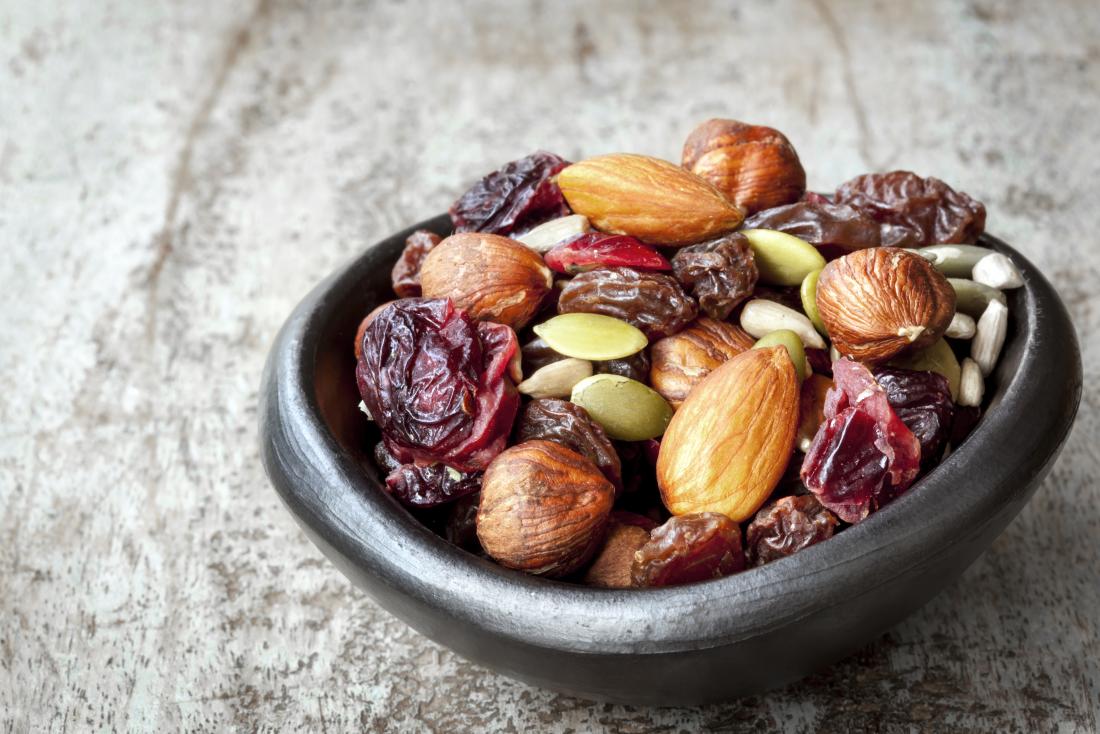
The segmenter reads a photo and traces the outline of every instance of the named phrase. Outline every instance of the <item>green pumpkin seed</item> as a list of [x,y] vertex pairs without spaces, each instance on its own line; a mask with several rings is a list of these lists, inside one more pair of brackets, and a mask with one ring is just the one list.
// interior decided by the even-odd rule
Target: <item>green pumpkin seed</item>
[[809,273],[824,267],[826,263],[823,256],[812,245],[792,235],[774,230],[760,229],[750,229],[739,232],[747,238],[752,249],[759,274],[760,282],[773,285],[792,286],[800,285]]
[[819,268],[808,274],[802,282],[800,289],[800,294],[804,312],[820,334],[827,337],[827,330],[821,318],[816,303],[817,283],[823,268]]
[[593,361],[603,361],[623,358],[634,354],[647,346],[648,340],[641,331],[629,323],[606,315],[583,313],[570,313],[559,315],[533,327],[534,333],[541,338],[555,351],[568,357]]
[[805,379],[807,375],[807,361],[801,338],[794,332],[790,330],[776,330],[764,336],[755,343],[753,348],[767,348],[777,346],[783,346],[791,359],[800,381]]
[[953,351],[948,343],[942,338],[930,346],[918,351],[905,354],[891,361],[892,366],[919,371],[931,371],[942,375],[948,379],[951,395],[954,400],[958,400],[961,377],[961,367]]
[[623,376],[611,374],[595,374],[574,385],[571,397],[572,402],[584,408],[593,420],[600,424],[612,439],[630,441],[637,441],[655,438],[664,432],[672,416],[673,410],[667,401],[652,389],[638,381]]
[[955,278],[948,278],[948,282],[952,285],[956,293],[956,310],[978,319],[985,311],[990,301],[996,300],[1003,305],[1007,305],[1007,300],[1003,292],[990,286],[967,279]]
[[977,262],[994,251],[990,249],[973,245],[955,244],[939,244],[917,249],[911,251],[916,253],[927,259],[943,274],[952,277],[969,278]]

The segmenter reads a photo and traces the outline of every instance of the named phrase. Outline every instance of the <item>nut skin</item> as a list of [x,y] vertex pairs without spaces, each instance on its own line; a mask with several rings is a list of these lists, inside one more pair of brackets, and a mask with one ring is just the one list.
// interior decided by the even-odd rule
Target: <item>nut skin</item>
[[591,461],[561,444],[539,439],[516,445],[499,454],[489,465],[484,474],[477,516],[477,534],[483,548],[494,560],[506,567],[548,577],[565,576],[581,568],[602,544],[615,494],[614,487]]
[[583,581],[586,585],[604,588],[633,588],[632,569],[635,554],[651,539],[649,531],[637,525],[618,522],[612,519],[602,547],[583,577]]
[[686,329],[674,335],[655,342],[650,348],[651,366],[649,376],[650,385],[676,409],[680,406],[693,388],[715,369],[725,362],[752,347],[755,340],[738,326],[706,317],[699,317]]
[[883,363],[904,352],[921,349],[934,343],[943,335],[955,312],[957,296],[948,281],[929,261],[917,254],[897,248],[870,248],[851,253],[828,264],[819,276],[816,298],[818,310],[835,347],[844,355],[869,364]]
[[682,163],[683,167],[710,182],[749,215],[762,210],[797,202],[806,190],[806,174],[794,148],[783,134],[772,128],[726,119],[710,119],[697,126],[688,137],[683,148]]
[[427,298],[450,298],[457,308],[465,310],[473,318],[505,324],[515,329],[522,328],[537,312],[552,286],[552,273],[538,254],[518,242],[502,236],[476,232],[452,234],[429,252],[421,265],[420,279],[423,296]]
[[573,211],[587,216],[596,228],[607,233],[631,235],[649,244],[673,247],[686,246],[735,229],[744,220],[744,212],[709,182],[670,162],[643,155],[619,153],[599,156],[568,166],[558,174],[558,185]]
[[673,515],[718,511],[738,523],[751,517],[773,491],[789,461],[799,417],[799,386],[794,366],[784,346],[748,350],[721,365],[695,387],[673,417],[663,436],[656,468],[658,483],[664,504]]

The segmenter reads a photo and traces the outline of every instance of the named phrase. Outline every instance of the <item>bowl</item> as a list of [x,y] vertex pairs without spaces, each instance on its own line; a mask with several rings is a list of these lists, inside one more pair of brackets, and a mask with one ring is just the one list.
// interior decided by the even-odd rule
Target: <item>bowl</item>
[[1076,336],[1065,307],[1043,274],[1005,243],[987,235],[981,243],[1009,255],[1024,275],[1025,287],[1009,292],[1011,324],[1003,355],[987,386],[987,414],[971,436],[939,466],[894,503],[827,541],[742,574],[698,584],[649,590],[601,590],[533,577],[504,568],[454,547],[423,526],[386,493],[369,453],[379,433],[359,412],[352,346],[358,322],[372,307],[391,298],[390,269],[410,232],[422,228],[448,234],[451,221],[443,214],[385,239],[324,280],[294,310],[273,344],[262,379],[260,427],[263,459],[273,486],[308,537],[352,581],[386,609],[429,638],[475,662],[522,681],[585,698],[634,704],[689,705],[724,700],[788,684],[858,649],[913,612],[959,576],[990,545],[1033,494],[1055,460],[1073,422],[1083,383]]

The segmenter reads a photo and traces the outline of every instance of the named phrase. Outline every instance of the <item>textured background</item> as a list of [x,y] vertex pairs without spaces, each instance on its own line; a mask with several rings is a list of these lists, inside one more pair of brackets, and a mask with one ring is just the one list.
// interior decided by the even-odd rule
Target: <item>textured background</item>
[[[1100,12],[1095,2],[752,2],[732,8],[690,3],[458,3],[154,1],[57,3],[6,0],[0,8],[0,683],[0,729],[285,729],[722,730],[947,728],[1071,732],[1095,731],[1100,713],[1100,404],[1093,386],[1100,367],[1096,182],[1100,177]],[[1039,264],[1057,284],[1081,333],[1087,386],[1080,416],[1060,463],[1027,509],[962,579],[919,613],[855,656],[791,689],[707,709],[661,710],[593,705],[518,684],[466,663],[388,616],[346,582],[304,538],[265,481],[256,446],[256,393],[266,348],[290,308],[322,276],[384,234],[444,209],[463,188],[495,165],[542,146],[568,157],[626,149],[674,158],[693,123],[715,114],[771,124],[790,135],[819,190],[866,170],[905,167],[941,177],[987,202],[990,228]]]

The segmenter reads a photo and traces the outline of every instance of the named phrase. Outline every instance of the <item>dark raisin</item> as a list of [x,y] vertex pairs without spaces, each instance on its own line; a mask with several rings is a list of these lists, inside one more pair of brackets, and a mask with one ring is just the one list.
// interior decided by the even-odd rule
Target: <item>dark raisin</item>
[[407,238],[402,254],[394,265],[391,274],[393,289],[399,298],[416,297],[421,296],[420,269],[423,261],[427,255],[442,239],[438,234],[425,230],[418,230]]
[[536,337],[524,345],[521,350],[522,368],[524,376],[529,376],[539,369],[555,362],[565,359],[565,356],[555,351],[540,337]]
[[875,370],[875,379],[885,389],[891,408],[914,434],[920,443],[922,468],[926,471],[938,463],[950,434],[954,412],[954,403],[947,378],[937,373],[929,371],[916,371],[898,368],[885,367]]
[[460,197],[449,210],[455,232],[478,231],[504,235],[524,232],[547,220],[567,215],[570,211],[559,188],[552,178],[570,163],[558,156],[543,150],[509,163],[486,176]]
[[831,203],[822,196],[807,194],[806,200],[762,211],[747,219],[742,226],[747,229],[757,228],[778,230],[800,238],[820,249],[825,257],[830,259],[855,250],[882,245],[882,228],[876,221],[851,206]]
[[643,383],[648,383],[650,368],[650,359],[647,350],[643,349],[633,355],[621,359],[593,362],[594,373],[614,374],[630,378]]
[[474,492],[458,499],[448,507],[448,513],[444,522],[443,537],[453,544],[473,553],[478,553],[481,549],[476,532],[476,518],[480,497],[480,492]]
[[405,464],[392,471],[386,478],[387,489],[405,505],[416,508],[425,508],[434,507],[479,491],[481,482],[481,472],[465,473],[440,463],[428,465]]
[[820,374],[826,376],[832,376],[832,361],[829,350],[810,347],[805,347],[805,353],[807,358],[814,373]]
[[745,568],[745,558],[742,548],[740,527],[724,514],[708,512],[676,516],[651,532],[649,541],[636,552],[632,569],[632,577],[635,585],[652,587],[685,584],[717,578],[737,573]]
[[838,523],[836,516],[828,510],[810,493],[797,496],[784,497],[758,511],[746,530],[746,555],[751,566],[758,566],[794,553],[832,536]]
[[618,490],[622,490],[622,477],[620,460],[617,452],[601,426],[590,418],[586,410],[580,406],[568,401],[549,398],[543,398],[530,401],[523,410],[517,423],[516,444],[532,440],[544,440],[553,441],[573,450],[592,461]]
[[678,332],[695,318],[697,311],[695,301],[685,294],[674,278],[660,273],[640,271],[623,267],[596,269],[579,275],[566,284],[561,293],[558,305],[559,313],[583,312],[603,314],[624,320],[639,328],[652,341]]
[[745,236],[735,232],[708,241],[682,248],[672,257],[672,265],[677,279],[684,288],[692,293],[704,313],[717,320],[725,320],[736,306],[752,294],[758,275],[752,250]]
[[981,416],[981,408],[972,406],[955,406],[949,441],[953,450],[963,443],[977,424]]

